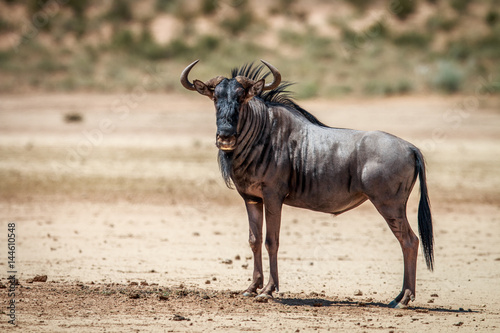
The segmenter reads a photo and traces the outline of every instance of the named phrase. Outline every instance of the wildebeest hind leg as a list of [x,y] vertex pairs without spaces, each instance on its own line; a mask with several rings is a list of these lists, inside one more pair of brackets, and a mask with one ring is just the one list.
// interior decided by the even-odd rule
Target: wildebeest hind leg
[[262,237],[263,215],[263,206],[262,202],[246,201],[246,205],[249,222],[249,243],[253,253],[254,261],[254,266],[252,282],[242,295],[246,296],[257,296],[257,289],[263,287],[263,279],[262,256]]
[[401,246],[403,254],[404,264],[404,275],[402,291],[389,305],[390,307],[397,308],[403,308],[407,306],[410,300],[414,300],[416,284],[416,269],[419,241],[417,237],[412,230],[408,222],[406,215],[406,205],[402,204],[383,204],[372,201],[377,209],[385,219]]

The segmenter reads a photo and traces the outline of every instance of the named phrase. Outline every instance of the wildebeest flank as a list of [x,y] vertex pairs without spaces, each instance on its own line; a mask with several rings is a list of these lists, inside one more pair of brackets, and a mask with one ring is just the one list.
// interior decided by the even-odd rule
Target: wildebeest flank
[[[243,295],[262,297],[272,297],[272,293],[279,288],[277,258],[282,208],[283,204],[334,214],[340,214],[356,207],[367,200],[371,201],[386,221],[401,245],[404,261],[404,275],[402,291],[389,305],[393,307],[404,307],[415,297],[416,265],[419,243],[407,220],[406,203],[418,176],[421,190],[418,214],[418,224],[427,268],[433,270],[433,242],[432,221],[427,190],[424,159],[418,148],[395,136],[379,131],[364,131],[328,127],[298,105],[288,96],[287,83],[281,83],[281,75],[275,67],[263,61],[273,74],[273,81],[266,85],[262,66],[256,67],[249,65],[233,70],[231,79],[219,76],[205,82],[196,79],[191,83],[188,78],[189,73],[198,61],[194,61],[181,73],[181,82],[184,87],[209,97],[215,103],[217,124],[216,144],[219,149],[219,161],[222,175],[228,185],[233,184],[245,202],[249,223],[249,242],[254,255],[253,281]],[[262,233],[264,217],[266,222],[265,244],[269,255],[270,267],[270,276],[265,288],[262,264]]]

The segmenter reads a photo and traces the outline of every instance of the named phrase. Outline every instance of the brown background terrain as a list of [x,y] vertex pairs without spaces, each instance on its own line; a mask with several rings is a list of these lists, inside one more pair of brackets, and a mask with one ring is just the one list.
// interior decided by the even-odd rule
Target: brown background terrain
[[[427,159],[429,188],[434,217],[436,270],[432,273],[426,270],[422,255],[418,260],[417,297],[408,310],[396,310],[385,307],[399,292],[402,282],[402,256],[398,243],[383,220],[370,203],[337,217],[289,208],[284,209],[279,256],[281,291],[269,303],[256,303],[239,295],[248,285],[252,267],[245,210],[236,192],[225,188],[218,171],[214,144],[215,122],[211,103],[205,98],[194,95],[130,94],[10,95],[1,97],[0,112],[0,243],[3,250],[0,269],[7,272],[7,222],[16,222],[16,261],[19,283],[16,296],[16,329],[7,323],[7,291],[0,289],[2,311],[0,329],[27,332],[94,331],[120,332],[127,331],[314,331],[449,332],[498,331],[500,326],[500,120],[498,97],[465,95],[452,97],[403,97],[380,99],[311,100],[299,103],[328,125],[391,132],[421,147]],[[407,208],[412,227],[416,232],[417,185]],[[29,282],[37,275],[48,275],[48,282]],[[70,122],[70,115],[83,117]],[[1,282],[8,285],[4,273]]]

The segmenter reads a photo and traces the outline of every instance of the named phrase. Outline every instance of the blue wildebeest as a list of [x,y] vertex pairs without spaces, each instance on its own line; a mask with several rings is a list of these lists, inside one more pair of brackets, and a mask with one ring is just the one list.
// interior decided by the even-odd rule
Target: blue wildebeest
[[[409,225],[406,214],[407,201],[418,175],[420,182],[420,198],[418,212],[418,225],[427,267],[433,270],[433,238],[432,223],[423,155],[415,146],[395,136],[379,131],[364,131],[328,127],[294,102],[286,90],[289,84],[281,82],[279,70],[262,60],[271,73],[264,74],[262,65],[257,67],[248,65],[233,70],[231,78],[218,76],[206,82],[187,79],[197,60],[185,68],[181,75],[181,82],[184,87],[209,97],[215,103],[217,128],[216,143],[219,150],[218,158],[222,175],[227,185],[233,184],[245,202],[249,223],[249,241],[254,257],[253,280],[243,295],[270,298],[279,285],[277,258],[282,206],[284,204],[337,215],[354,208],[369,199],[385,220],[401,245],[404,261],[404,275],[402,292],[390,303],[390,307],[404,307],[415,297],[416,277],[416,267],[419,241]],[[265,244],[269,255],[270,275],[267,285],[263,287],[264,281],[261,250],[263,239],[262,233],[264,217],[266,222]],[[266,85],[265,78],[272,73],[274,79]]]

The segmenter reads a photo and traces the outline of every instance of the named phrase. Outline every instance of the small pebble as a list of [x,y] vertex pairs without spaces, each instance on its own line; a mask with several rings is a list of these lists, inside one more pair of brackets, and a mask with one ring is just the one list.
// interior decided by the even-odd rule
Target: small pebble
[[190,321],[190,319],[180,315],[176,314],[175,314],[173,318],[172,319],[172,320],[177,321]]
[[46,282],[48,278],[47,275],[38,275],[33,278],[33,282]]
[[354,293],[355,296],[362,296],[363,294],[363,292],[362,291],[358,289],[358,291],[357,289]]

